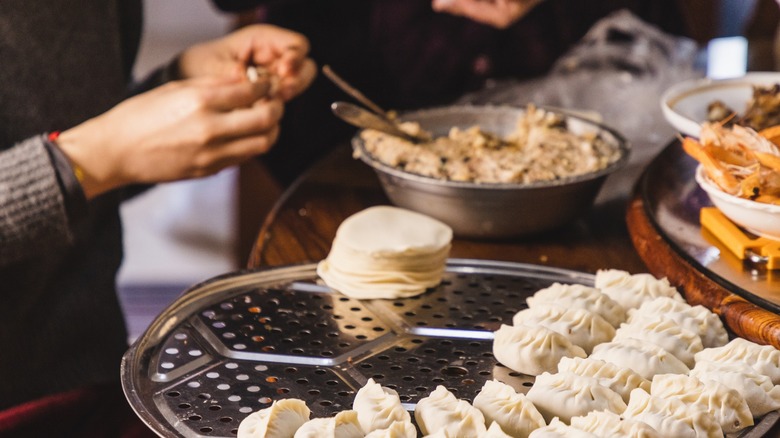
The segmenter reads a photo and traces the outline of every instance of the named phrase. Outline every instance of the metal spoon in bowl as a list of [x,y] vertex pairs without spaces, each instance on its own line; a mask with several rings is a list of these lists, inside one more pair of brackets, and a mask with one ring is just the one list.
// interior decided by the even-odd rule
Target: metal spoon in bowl
[[361,92],[352,86],[339,76],[326,64],[322,69],[323,72],[335,85],[370,109],[363,108],[356,105],[345,102],[336,102],[331,105],[332,110],[336,116],[356,127],[373,129],[406,139],[413,142],[423,142],[432,140],[424,131],[416,135],[400,129],[397,122],[393,119],[381,108],[368,98]]
[[415,143],[431,140],[423,136],[416,136],[400,129],[397,124],[374,113],[362,107],[346,102],[335,102],[330,105],[333,113],[338,117],[350,124],[357,127],[367,129],[372,129],[383,132],[387,134],[399,137]]
[[386,119],[391,120],[391,118],[386,112],[357,89],[346,81],[333,71],[329,65],[323,65],[322,70],[326,77],[329,79],[343,91],[352,97],[378,115]]

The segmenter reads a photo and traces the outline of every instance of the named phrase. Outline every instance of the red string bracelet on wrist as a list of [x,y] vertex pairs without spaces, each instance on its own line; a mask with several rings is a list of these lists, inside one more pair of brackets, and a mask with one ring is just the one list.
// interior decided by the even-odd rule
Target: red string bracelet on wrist
[[[74,174],[79,183],[82,183],[84,179],[84,173],[82,169],[76,164],[73,161],[69,160]],[[48,134],[48,140],[56,144],[56,142],[60,135],[62,131],[53,131]]]

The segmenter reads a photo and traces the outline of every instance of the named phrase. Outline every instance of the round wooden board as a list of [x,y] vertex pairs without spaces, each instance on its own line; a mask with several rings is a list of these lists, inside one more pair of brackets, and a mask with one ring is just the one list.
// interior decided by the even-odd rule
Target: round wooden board
[[[659,277],[665,277],[682,291],[689,303],[703,305],[719,315],[734,334],[761,344],[770,344],[780,349],[780,318],[773,292],[780,294],[780,273],[752,270],[740,263],[718,264],[713,259],[734,257],[711,240],[707,240],[698,223],[698,209],[708,202],[692,179],[696,163],[682,153],[679,143],[675,141],[668,146],[645,170],[637,185],[627,210],[627,226],[635,248],[651,273]],[[678,237],[687,233],[683,241]]]

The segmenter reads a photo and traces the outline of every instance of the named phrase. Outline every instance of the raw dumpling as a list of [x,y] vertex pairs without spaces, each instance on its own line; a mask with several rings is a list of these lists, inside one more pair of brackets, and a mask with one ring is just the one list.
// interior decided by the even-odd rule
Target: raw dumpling
[[651,380],[655,374],[679,373],[686,374],[690,371],[686,365],[670,353],[658,346],[634,339],[620,339],[596,346],[590,357],[592,359],[598,359],[615,364],[619,367],[631,369],[647,380]]
[[644,303],[641,307],[634,311],[629,313],[629,324],[643,318],[655,320],[660,317],[674,321],[682,327],[700,335],[703,346],[706,348],[724,346],[728,341],[728,334],[719,317],[708,309],[700,305],[694,306],[665,297],[660,297]]
[[563,423],[558,418],[554,418],[549,425],[545,426],[534,431],[529,435],[529,438],[599,438],[598,436],[588,432],[583,431],[569,425]]
[[302,425],[295,433],[294,438],[362,438],[365,436],[359,423],[356,412],[352,410],[348,410],[340,412],[333,417],[312,419]]
[[663,437],[688,438],[706,437],[717,438],[723,437],[723,433],[718,423],[710,413],[703,411],[689,408],[682,402],[673,398],[665,399],[653,396],[641,389],[635,389],[632,393],[629,403],[622,417],[647,423]]
[[699,353],[697,353],[695,357],[697,361],[708,361],[720,363],[735,362],[747,363],[760,374],[769,377],[775,385],[780,384],[780,351],[770,345],[760,345],[742,338],[735,338],[724,346],[715,348],[706,349]]
[[718,363],[706,361],[700,361],[689,374],[706,384],[710,381],[715,381],[735,390],[743,396],[753,416],[757,418],[769,412],[780,409],[780,386],[775,386],[769,377],[759,374],[749,365],[736,362],[724,363]]
[[543,326],[530,326],[522,325],[510,326],[502,324],[500,328],[495,333],[493,344],[493,353],[495,357],[501,364],[517,372],[530,375],[538,375],[546,371],[555,371],[557,364],[562,357],[586,357],[585,351],[580,347],[575,345],[564,336]]
[[627,316],[625,309],[607,295],[594,288],[579,284],[567,284],[555,283],[548,287],[540,290],[526,300],[530,309],[545,304],[556,304],[565,306],[569,308],[581,308],[598,314],[615,327],[617,327],[626,320]]
[[725,434],[736,432],[754,424],[753,418],[745,399],[737,391],[715,381],[710,381],[705,384],[695,377],[679,374],[662,374],[654,377],[651,387],[651,395],[663,398],[675,398],[692,407],[696,407],[711,413],[718,422]]
[[623,438],[627,437],[636,438],[663,438],[655,429],[643,422],[624,418],[617,414],[609,411],[592,411],[585,416],[575,417],[571,418],[571,426],[576,428],[596,435],[602,438]]
[[473,406],[477,408],[483,413],[487,425],[495,424],[500,425],[503,431],[514,437],[525,438],[532,431],[547,424],[542,416],[533,404],[525,395],[518,393],[510,386],[495,380],[488,380],[484,385],[473,401]]
[[423,435],[442,430],[449,438],[464,438],[480,436],[486,432],[485,419],[480,410],[474,407],[466,401],[457,399],[454,395],[443,386],[439,385],[431,394],[418,402],[415,409],[415,419]]
[[702,341],[699,335],[682,327],[670,319],[662,319],[637,318],[634,322],[622,325],[617,331],[614,340],[631,338],[652,343],[664,349],[679,359],[689,368],[695,365],[694,355],[703,349]]
[[375,430],[366,435],[365,438],[417,438],[417,431],[411,421],[395,421],[386,429],[381,429]]
[[650,274],[642,273],[633,275],[625,271],[611,269],[597,271],[595,282],[596,288],[610,297],[626,309],[638,308],[642,303],[657,297],[670,297],[679,301],[685,301],[675,287],[671,286],[666,278],[658,279]]
[[527,396],[545,419],[548,423],[555,417],[560,418],[563,422],[568,423],[572,417],[584,415],[590,411],[606,409],[616,413],[622,413],[626,406],[620,395],[603,385],[593,378],[580,376],[570,372],[565,372],[556,374],[544,373],[537,377]]
[[651,382],[638,374],[629,368],[621,367],[611,363],[590,357],[588,358],[562,358],[558,365],[558,372],[570,372],[582,376],[595,378],[603,385],[611,389],[620,395],[626,404],[629,400],[631,391],[636,388],[642,388],[649,392],[651,387]]
[[297,399],[281,399],[273,402],[271,406],[251,414],[244,418],[239,425],[237,434],[238,438],[292,438],[297,430],[305,423],[309,420],[310,412],[304,401]]
[[487,430],[485,434],[479,438],[516,438],[504,432],[497,422],[493,422]]
[[571,308],[550,304],[544,304],[520,311],[514,315],[513,320],[514,325],[541,325],[566,336],[573,344],[579,346],[589,355],[593,348],[597,344],[610,341],[615,333],[615,328],[598,314],[583,309]]
[[412,417],[403,407],[397,392],[392,389],[381,386],[372,379],[369,379],[367,383],[357,392],[353,404],[353,408],[357,413],[359,423],[364,432],[368,433],[374,430],[389,428],[395,421],[410,422]]

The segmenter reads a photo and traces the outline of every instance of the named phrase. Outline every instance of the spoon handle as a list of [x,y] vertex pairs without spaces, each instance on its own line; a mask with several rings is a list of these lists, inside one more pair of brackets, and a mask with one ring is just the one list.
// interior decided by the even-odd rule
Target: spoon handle
[[356,127],[381,131],[391,135],[403,138],[416,143],[420,140],[398,128],[398,126],[392,122],[359,106],[346,102],[334,102],[331,106],[333,113],[338,117]]
[[329,65],[323,65],[322,70],[325,75],[329,79],[341,89],[348,94],[379,115],[385,118],[389,118],[387,114],[384,110],[369,99],[361,92],[349,84],[331,69]]

